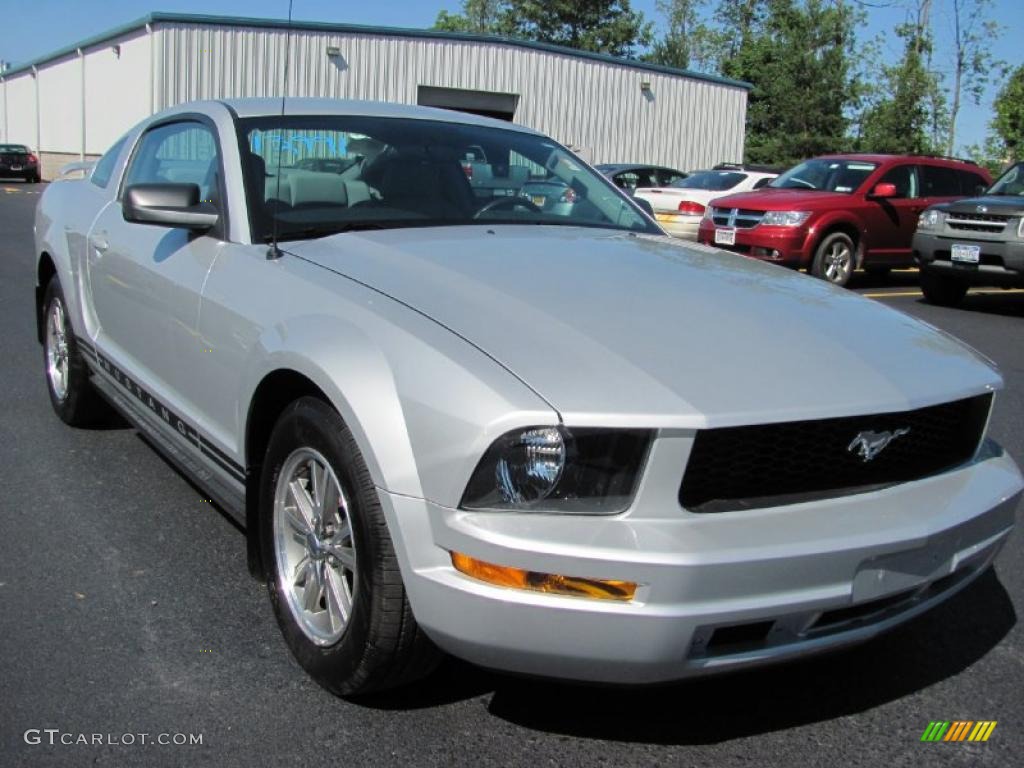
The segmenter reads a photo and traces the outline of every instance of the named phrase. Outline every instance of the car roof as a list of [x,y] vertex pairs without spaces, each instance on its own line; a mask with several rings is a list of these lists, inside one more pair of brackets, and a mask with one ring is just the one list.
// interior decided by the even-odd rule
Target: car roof
[[[285,116],[306,115],[347,115],[418,119],[477,125],[540,135],[538,132],[524,126],[501,120],[445,109],[377,101],[297,97],[284,99],[284,112]],[[217,104],[228,107],[240,118],[264,117],[282,114],[282,98],[254,97],[192,102],[178,105],[167,112],[194,111],[208,109]]]
[[611,172],[618,172],[632,170],[650,169],[663,170],[667,170],[680,173],[684,173],[668,166],[649,164],[619,164],[603,163],[593,166],[599,170]]

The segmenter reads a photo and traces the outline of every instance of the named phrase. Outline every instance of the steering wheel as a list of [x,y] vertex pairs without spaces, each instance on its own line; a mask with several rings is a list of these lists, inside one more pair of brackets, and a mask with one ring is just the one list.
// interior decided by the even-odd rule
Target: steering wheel
[[485,204],[473,215],[472,219],[477,219],[483,214],[495,210],[506,208],[513,209],[517,207],[521,207],[526,208],[536,213],[543,213],[543,209],[539,207],[527,198],[519,196],[508,196],[495,199]]

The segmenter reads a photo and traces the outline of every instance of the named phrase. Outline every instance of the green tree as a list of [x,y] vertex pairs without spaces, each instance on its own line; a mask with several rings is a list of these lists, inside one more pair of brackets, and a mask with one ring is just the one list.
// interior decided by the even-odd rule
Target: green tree
[[637,48],[649,45],[652,38],[652,25],[644,20],[642,13],[633,11],[628,0],[509,0],[502,10],[500,24],[510,29],[513,35],[525,39],[561,45],[581,50],[604,53],[619,56],[632,56]]
[[1015,161],[1024,158],[1024,65],[1019,65],[1010,74],[993,103],[994,115],[991,126],[1004,148],[1006,159]]
[[433,27],[439,30],[454,32],[464,32],[480,34],[509,34],[512,30],[506,27],[503,21],[503,12],[508,4],[503,0],[462,0],[462,13],[451,13],[446,10],[440,10]]
[[960,109],[962,96],[966,95],[974,105],[978,106],[989,82],[989,73],[1001,65],[991,54],[991,43],[1002,33],[1002,27],[996,22],[986,18],[986,14],[991,11],[991,0],[952,0],[951,7],[953,26],[953,46],[954,60],[953,77],[950,94],[949,127],[945,153],[953,155],[956,136],[956,124]]
[[719,10],[721,39],[728,41],[722,48],[719,69],[723,75],[750,82],[753,86],[748,99],[746,156],[749,162],[790,164],[812,155],[843,149],[847,143],[847,106],[856,95],[856,74],[852,66],[856,29],[863,15],[854,6],[835,0],[724,0]]
[[662,37],[655,41],[651,51],[643,58],[650,62],[683,69],[695,68],[703,71],[717,65],[719,37],[711,27],[702,20],[708,0],[657,0],[656,7],[665,19],[665,31]]
[[858,148],[865,151],[904,153],[926,153],[936,151],[943,120],[937,77],[925,65],[931,49],[930,35],[927,28],[911,22],[897,27],[896,33],[904,42],[904,51],[901,60],[893,65],[882,65],[877,74],[877,88],[860,121],[860,135],[857,142]]

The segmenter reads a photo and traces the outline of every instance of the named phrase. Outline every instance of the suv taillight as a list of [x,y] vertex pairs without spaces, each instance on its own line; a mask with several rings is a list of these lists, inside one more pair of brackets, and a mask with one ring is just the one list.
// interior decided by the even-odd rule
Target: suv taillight
[[678,204],[678,212],[693,215],[703,215],[705,211],[705,206],[696,202],[688,201],[683,201]]

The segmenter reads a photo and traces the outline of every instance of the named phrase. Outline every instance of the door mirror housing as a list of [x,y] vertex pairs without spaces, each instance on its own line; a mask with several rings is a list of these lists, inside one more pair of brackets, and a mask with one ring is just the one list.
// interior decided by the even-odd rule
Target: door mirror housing
[[190,183],[147,183],[127,186],[123,198],[123,217],[125,221],[136,223],[189,229],[195,231],[205,231],[215,226],[221,216],[213,203],[200,201],[200,191],[198,185]]
[[642,198],[634,197],[633,202],[645,212],[649,217],[654,218],[655,214],[652,204],[647,200]]
[[897,197],[897,190],[895,184],[891,183],[880,183],[875,186],[870,195],[870,197],[880,199],[893,198]]

